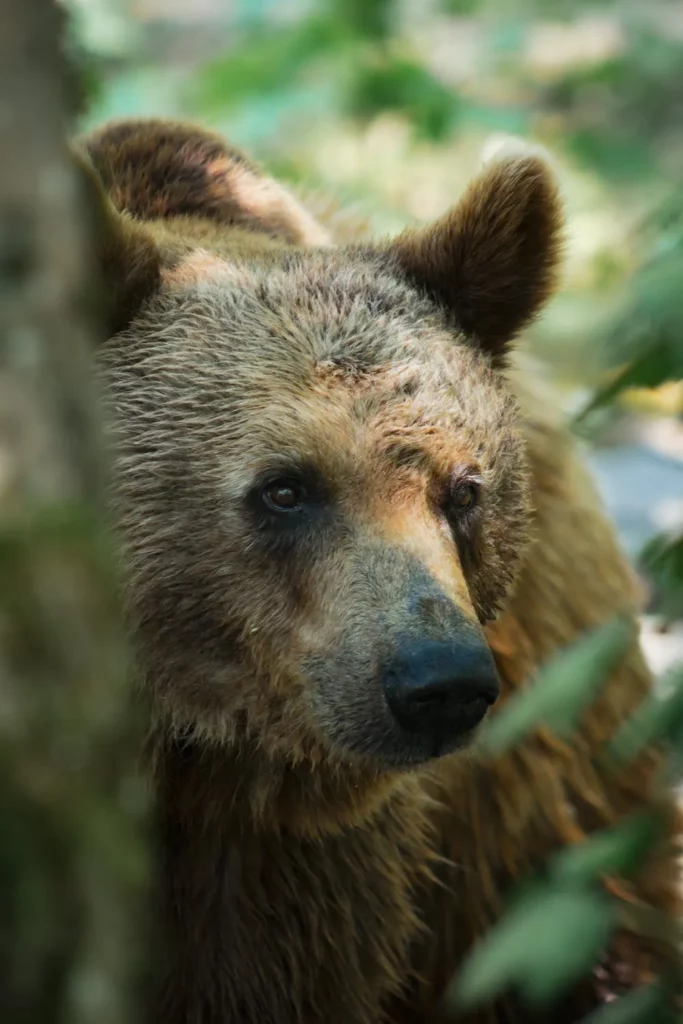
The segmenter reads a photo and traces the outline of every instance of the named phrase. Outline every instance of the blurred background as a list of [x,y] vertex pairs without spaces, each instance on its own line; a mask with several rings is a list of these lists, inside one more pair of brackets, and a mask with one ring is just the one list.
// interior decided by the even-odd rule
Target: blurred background
[[643,574],[649,594],[643,642],[658,673],[683,657],[683,170],[683,2],[619,0],[600,4],[582,0],[277,0],[69,0],[72,52],[85,74],[81,129],[115,116],[160,115],[196,119],[220,131],[317,204],[323,196],[349,207],[376,232],[389,232],[441,213],[458,195],[479,165],[483,147],[495,134],[517,134],[548,147],[557,163],[568,211],[569,235],[564,287],[528,340],[530,348],[545,361],[577,431],[590,446],[590,459],[626,547]]

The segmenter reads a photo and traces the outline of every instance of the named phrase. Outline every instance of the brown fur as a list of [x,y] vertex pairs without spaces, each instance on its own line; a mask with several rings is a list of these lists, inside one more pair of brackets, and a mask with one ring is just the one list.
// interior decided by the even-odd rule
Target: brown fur
[[[632,769],[614,777],[596,759],[606,741],[652,685],[636,641],[572,739],[561,742],[541,729],[513,752],[489,763],[472,750],[435,760],[396,732],[375,680],[400,641],[486,635],[501,676],[504,697],[528,685],[544,658],[619,610],[635,616],[638,597],[629,571],[569,437],[532,392],[529,375],[509,353],[510,339],[540,310],[556,278],[561,217],[555,184],[538,157],[507,158],[483,173],[460,205],[434,226],[387,243],[326,247],[302,209],[222,142],[194,128],[145,121],[105,128],[81,143],[102,179],[100,257],[122,330],[101,349],[99,365],[117,453],[115,501],[128,577],[128,613],[153,709],[153,754],[164,830],[165,972],[156,1019],[165,1024],[364,1024],[436,1021],[443,988],[465,954],[496,920],[509,884],[541,864],[548,853],[656,799],[674,813],[673,797],[657,787],[658,752],[649,749]],[[679,913],[677,847],[664,843],[639,877],[618,890],[673,917]],[[259,501],[258,480],[273,470],[302,475],[309,495],[298,526],[276,525]],[[610,955],[626,960],[636,981],[675,954],[632,942],[624,931]],[[473,479],[482,490],[473,515],[454,519],[447,500],[455,481]],[[551,1019],[568,1018],[599,997],[589,980]],[[510,1000],[487,1011],[489,1020],[518,1020]]]

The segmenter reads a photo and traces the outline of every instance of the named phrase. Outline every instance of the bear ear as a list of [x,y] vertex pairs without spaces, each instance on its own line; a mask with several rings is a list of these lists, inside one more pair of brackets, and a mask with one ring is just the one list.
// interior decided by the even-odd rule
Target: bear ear
[[147,222],[175,218],[193,218],[265,233],[303,247],[329,247],[332,242],[330,235],[289,191],[266,174],[218,135],[195,125],[161,119],[131,119],[111,122],[81,138],[80,143],[100,176],[116,208],[127,211],[139,221]]
[[561,253],[562,212],[556,180],[545,160],[529,149],[495,155],[457,205],[429,227],[406,232],[389,245],[402,274],[444,308],[455,325],[491,355],[495,362],[503,361],[506,347],[517,333],[536,316],[556,286]]
[[[98,293],[98,316],[103,319],[107,338],[127,327],[140,309],[144,301],[160,288],[161,274],[161,260],[157,244],[149,231],[127,215],[116,210],[106,193],[100,177],[88,157],[76,144],[70,149],[75,163],[90,224],[94,263],[99,270],[102,296]],[[104,304],[104,318],[102,312],[100,302]]]

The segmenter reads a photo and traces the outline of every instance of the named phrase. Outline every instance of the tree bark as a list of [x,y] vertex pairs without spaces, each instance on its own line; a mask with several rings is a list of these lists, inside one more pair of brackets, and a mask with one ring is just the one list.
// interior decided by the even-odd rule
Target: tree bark
[[102,513],[106,476],[90,369],[90,353],[100,334],[89,230],[84,221],[78,181],[68,157],[69,87],[60,49],[62,15],[51,0],[0,0],[0,545],[0,1020],[27,1024],[131,1024],[141,1017],[137,1002],[146,891],[145,790],[137,771],[138,728],[129,693],[127,657],[121,634],[112,548]]

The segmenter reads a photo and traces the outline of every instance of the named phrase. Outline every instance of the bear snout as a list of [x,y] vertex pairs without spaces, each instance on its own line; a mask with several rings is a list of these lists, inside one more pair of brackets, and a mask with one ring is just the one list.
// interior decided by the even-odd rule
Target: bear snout
[[401,645],[382,674],[382,687],[387,706],[400,729],[422,743],[433,752],[431,756],[439,756],[459,746],[484,718],[490,706],[497,700],[500,690],[499,678],[491,652],[483,639],[473,633],[458,640],[438,641],[432,640],[422,641],[413,639]]

